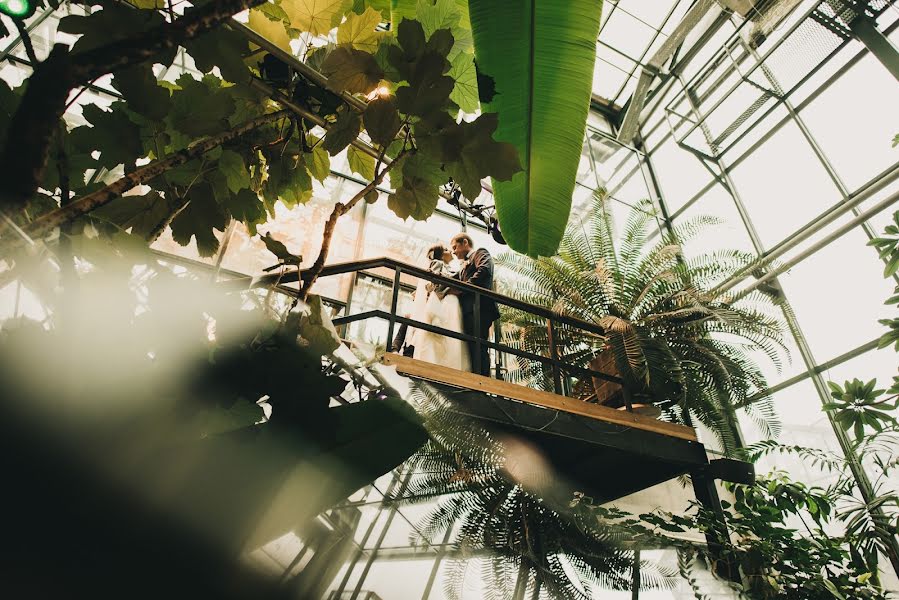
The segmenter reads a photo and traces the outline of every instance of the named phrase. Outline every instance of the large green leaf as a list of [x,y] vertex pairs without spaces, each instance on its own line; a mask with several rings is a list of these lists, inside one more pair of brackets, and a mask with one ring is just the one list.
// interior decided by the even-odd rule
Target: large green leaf
[[494,139],[511,143],[518,149],[524,170],[507,182],[493,181],[498,216],[503,234],[511,248],[533,256],[554,254],[563,235],[569,214],[591,95],[596,43],[602,3],[595,0],[470,0],[469,8],[478,68],[495,80],[497,93],[491,102],[482,106],[482,111],[499,113],[499,125]]

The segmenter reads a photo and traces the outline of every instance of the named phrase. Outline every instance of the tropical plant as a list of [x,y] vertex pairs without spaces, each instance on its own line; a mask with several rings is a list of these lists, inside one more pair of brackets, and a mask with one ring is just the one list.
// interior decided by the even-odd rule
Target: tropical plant
[[[34,284],[44,276],[35,270],[22,275],[29,288],[36,290],[49,316],[42,322],[14,318],[0,324],[0,390],[4,447],[21,465],[9,478],[18,491],[13,504],[30,540],[57,534],[63,521],[66,543],[77,543],[79,555],[67,569],[84,572],[64,579],[68,594],[112,596],[101,592],[117,585],[93,576],[92,560],[114,567],[116,582],[135,569],[118,549],[130,539],[146,540],[137,553],[147,572],[157,572],[153,588],[179,589],[177,564],[185,542],[193,550],[189,560],[205,578],[216,579],[209,571],[217,559],[236,564],[239,556],[300,526],[406,460],[425,440],[427,434],[413,408],[395,394],[376,389],[377,401],[350,402],[354,367],[332,356],[341,343],[318,297],[276,319],[263,309],[247,310],[248,301],[265,295],[255,291],[232,293],[191,274],[178,275],[164,260],[132,243],[133,252],[121,257],[103,239],[78,237],[76,251],[89,266],[59,295],[56,271],[45,288]],[[14,564],[31,572],[34,555],[24,551]]]
[[[775,472],[751,485],[725,484],[734,497],[734,503],[722,501],[730,535],[722,534],[720,516],[695,504],[683,515],[656,513],[631,515],[615,509],[591,505],[589,498],[579,498],[577,504],[587,513],[641,543],[677,548],[683,575],[690,582],[697,600],[707,598],[694,573],[698,556],[743,598],[755,600],[783,600],[886,599],[889,595],[880,587],[876,565],[865,559],[857,549],[857,540],[851,532],[841,535],[831,534],[835,524],[839,526],[833,490],[809,487],[788,478],[785,474]],[[697,544],[677,535],[692,530],[711,535],[715,545]]]
[[[453,412],[445,399],[427,385],[421,384],[414,389],[413,396],[431,434],[429,441],[412,459],[416,474],[400,500],[405,503],[438,502],[420,522],[411,542],[415,544],[429,543],[459,524],[453,545],[464,557],[452,562],[447,574],[446,589],[448,598],[458,598],[471,556],[485,559],[485,598],[523,598],[527,591],[531,598],[587,599],[595,589],[629,590],[632,586],[634,553],[622,545],[623,539],[591,518],[566,512],[564,507],[552,507],[535,494],[513,480],[506,468],[503,445],[475,423]],[[651,561],[640,561],[641,589],[672,587],[675,575],[661,570]]]
[[[714,431],[727,451],[735,450],[733,406],[766,389],[765,377],[751,355],[759,351],[780,367],[779,350],[783,348],[780,322],[774,315],[772,300],[758,291],[734,302],[727,296],[714,292],[714,287],[754,261],[751,255],[733,249],[683,256],[681,244],[700,235],[704,228],[718,223],[714,218],[701,216],[686,220],[651,241],[651,225],[655,224],[651,202],[645,201],[632,208],[617,240],[610,208],[602,191],[595,193],[591,213],[581,222],[570,222],[560,246],[560,255],[537,260],[508,252],[497,259],[512,296],[597,325],[607,332],[602,337],[558,325],[554,341],[563,362],[585,368],[600,354],[611,355],[625,395],[636,401],[655,403],[669,419],[691,425],[693,417]],[[520,311],[510,310],[503,317],[510,325],[509,341],[544,356],[549,356],[550,344],[546,322]],[[778,427],[770,400],[765,397],[746,406],[767,437],[776,436]],[[522,375],[535,385],[550,386],[551,374],[543,364],[524,361],[520,364]]]
[[534,257],[555,255],[567,223],[583,141],[592,90],[596,40],[598,36],[602,2],[587,0],[469,0],[469,9],[478,67],[493,76],[497,94],[484,108],[501,114],[501,122],[496,134],[497,139],[512,143],[518,150],[524,170],[509,181],[495,181],[493,187],[498,217],[504,238],[512,249]]
[[[178,15],[150,3],[95,0],[91,14],[64,16],[58,30],[80,36],[71,48],[61,44],[42,62],[35,55],[26,30],[22,33],[35,69],[31,78],[15,90],[0,82],[0,140],[3,144],[4,206],[24,234],[33,239],[51,237],[60,226],[64,236],[89,224],[102,235],[125,229],[151,242],[170,226],[175,241],[185,245],[195,239],[200,256],[210,256],[219,248],[217,235],[231,220],[244,222],[252,233],[274,215],[276,202],[291,207],[311,199],[314,178],[323,182],[330,174],[330,159],[345,152],[350,168],[369,182],[350,199],[336,203],[325,227],[321,250],[309,267],[301,295],[305,298],[326,260],[336,222],[360,201],[377,202],[377,188],[389,173],[392,186],[386,205],[402,218],[427,219],[437,206],[440,186],[450,183],[469,199],[478,197],[484,176],[508,181],[520,168],[514,146],[493,140],[498,115],[485,112],[468,121],[456,119],[460,106],[473,113],[479,108],[470,33],[453,4],[420,2],[413,18],[404,18],[387,33],[378,27],[390,18],[386,5],[377,9],[365,3],[239,0],[201,4]],[[122,99],[105,108],[86,103],[82,114],[89,124],[69,129],[65,119],[67,93],[109,73]],[[180,44],[203,75],[199,80],[186,72],[173,83],[157,80],[152,64],[171,65]],[[270,37],[281,53],[270,54],[252,46],[253,28]],[[1,243],[6,251],[26,243],[18,231],[7,230]],[[248,27],[228,20],[235,12],[253,6]],[[291,37],[302,41],[299,57],[292,54]],[[284,61],[308,62],[298,71]],[[336,43],[321,45],[323,36],[332,36]],[[142,195],[123,195],[138,188]]]

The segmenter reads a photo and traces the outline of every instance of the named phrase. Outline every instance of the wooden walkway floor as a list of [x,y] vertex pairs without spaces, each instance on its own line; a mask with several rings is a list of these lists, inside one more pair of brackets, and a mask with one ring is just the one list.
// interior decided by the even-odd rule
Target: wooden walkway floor
[[393,353],[387,353],[381,359],[383,365],[396,367],[398,373],[421,379],[503,397],[548,409],[556,410],[612,424],[619,425],[694,442],[697,441],[696,432],[690,427],[661,421],[642,415],[598,405],[504,381],[418,360]]

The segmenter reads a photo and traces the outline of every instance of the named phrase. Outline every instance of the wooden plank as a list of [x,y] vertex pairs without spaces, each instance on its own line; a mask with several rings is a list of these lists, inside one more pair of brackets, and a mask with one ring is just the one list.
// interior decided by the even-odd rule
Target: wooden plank
[[492,394],[555,410],[559,410],[607,422],[697,442],[696,433],[691,427],[661,421],[645,416],[587,403],[574,399],[496,379],[425,362],[393,353],[386,353],[381,360],[382,364],[395,367],[399,373],[419,378]]

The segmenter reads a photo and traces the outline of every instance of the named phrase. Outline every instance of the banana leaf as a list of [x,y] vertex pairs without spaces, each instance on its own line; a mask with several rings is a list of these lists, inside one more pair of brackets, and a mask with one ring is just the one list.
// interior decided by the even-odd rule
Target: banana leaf
[[511,142],[518,150],[524,170],[507,182],[493,181],[493,188],[502,234],[512,249],[533,256],[555,254],[568,220],[590,103],[595,55],[602,3],[596,0],[468,0],[478,69],[495,80],[496,94],[490,103],[482,103],[483,112],[499,112],[499,126],[493,137],[498,141]]

